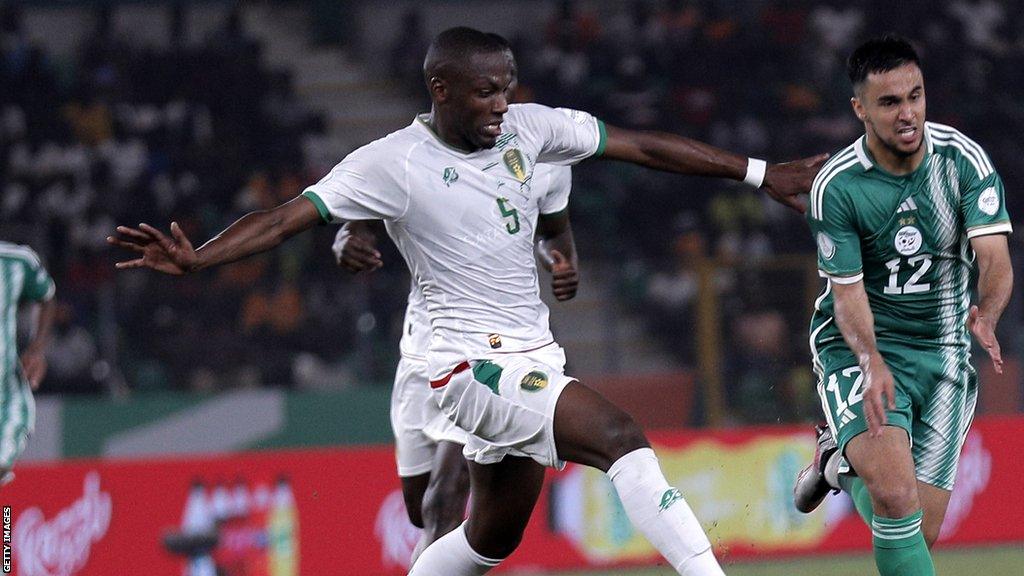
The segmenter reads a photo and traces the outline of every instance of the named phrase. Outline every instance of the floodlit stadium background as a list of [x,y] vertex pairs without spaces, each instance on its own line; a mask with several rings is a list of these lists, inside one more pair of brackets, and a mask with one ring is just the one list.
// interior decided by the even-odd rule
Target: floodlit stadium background
[[[59,316],[47,380],[38,395],[37,430],[12,485],[0,494],[14,508],[16,573],[41,575],[41,541],[72,518],[91,528],[87,547],[66,545],[57,550],[73,574],[180,574],[185,561],[168,551],[162,538],[179,529],[192,501],[229,517],[215,561],[230,574],[259,563],[320,575],[399,573],[411,538],[396,507],[387,407],[409,280],[397,252],[386,246],[384,270],[356,279],[334,266],[331,226],[300,236],[271,254],[182,280],[141,272],[115,274],[104,238],[118,224],[180,222],[195,241],[205,240],[242,214],[291,199],[355,147],[403,126],[428,105],[419,72],[425,47],[434,33],[459,23],[503,34],[513,41],[520,69],[520,99],[588,110],[613,125],[675,132],[775,162],[838,149],[862,133],[849,108],[843,58],[866,36],[893,30],[914,39],[923,57],[930,119],[957,127],[985,147],[1006,184],[1008,208],[1016,224],[1024,211],[1018,190],[1024,181],[1024,17],[1011,1],[604,1],[582,2],[520,1],[70,2],[38,0],[0,6],[0,238],[33,245],[57,281]],[[819,287],[812,242],[802,218],[735,184],[660,174],[614,163],[585,163],[575,170],[571,215],[582,262],[582,291],[572,303],[551,305],[553,330],[567,351],[569,372],[621,404],[654,434],[669,473],[704,520],[734,574],[869,574],[868,537],[842,500],[807,518],[788,509],[788,482],[814,449],[810,425],[820,418],[805,335],[811,306]],[[968,449],[957,525],[949,528],[938,562],[940,573],[1008,574],[1024,560],[1023,506],[1015,496],[1024,448],[1022,302],[1018,287],[999,327],[1007,373],[995,376],[983,355],[976,361],[982,380],[979,423]],[[657,560],[620,519],[600,480],[574,469],[553,478],[525,543],[505,570],[542,574],[614,566],[652,565]],[[289,534],[289,553],[265,543],[269,532]],[[1010,248],[1019,277],[1024,249],[1013,235]],[[702,469],[722,474],[714,490],[700,484]]]

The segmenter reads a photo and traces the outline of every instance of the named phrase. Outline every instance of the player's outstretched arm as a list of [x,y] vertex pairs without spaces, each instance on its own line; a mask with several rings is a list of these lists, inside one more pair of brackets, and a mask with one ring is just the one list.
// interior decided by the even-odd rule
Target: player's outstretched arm
[[887,420],[885,410],[895,408],[895,389],[894,378],[877,348],[874,330],[873,316],[862,279],[852,284],[841,284],[833,281],[832,286],[835,303],[835,319],[844,339],[857,359],[864,376],[863,393],[864,411],[870,435],[874,437],[878,436]]
[[176,222],[171,224],[169,236],[144,222],[137,228],[122,226],[117,227],[118,236],[106,237],[109,244],[131,250],[139,254],[137,258],[116,263],[118,269],[149,268],[168,274],[180,275],[235,261],[273,248],[296,233],[312,227],[321,221],[319,214],[314,204],[305,197],[299,197],[270,210],[251,212],[238,220],[198,249],[194,249],[192,244]]
[[967,326],[989,355],[997,373],[1002,373],[1003,363],[1000,346],[995,334],[996,326],[1010,298],[1013,284],[1013,274],[1006,235],[1000,234],[975,237],[971,239],[971,245],[977,256],[978,270],[978,304],[971,306]]
[[332,250],[335,256],[336,263],[353,274],[365,271],[373,271],[383,266],[380,253],[376,248],[377,236],[376,229],[380,222],[367,220],[346,222],[339,230],[332,246]]
[[552,291],[558,301],[565,301],[571,299],[576,295],[579,283],[578,257],[567,209],[556,214],[542,215],[538,218],[537,247],[542,264],[552,275]]
[[746,182],[763,189],[775,200],[801,213],[806,209],[798,196],[809,192],[813,179],[829,155],[825,154],[781,164],[769,164],[732,153],[698,141],[676,135],[658,132],[628,130],[606,125],[606,146],[602,157],[630,162],[656,169],[683,174],[727,178]]
[[38,308],[33,314],[34,320],[31,332],[31,338],[24,351],[20,356],[23,371],[30,384],[31,390],[37,390],[45,376],[47,369],[45,354],[46,348],[49,343],[55,314],[55,304],[51,299],[34,304]]

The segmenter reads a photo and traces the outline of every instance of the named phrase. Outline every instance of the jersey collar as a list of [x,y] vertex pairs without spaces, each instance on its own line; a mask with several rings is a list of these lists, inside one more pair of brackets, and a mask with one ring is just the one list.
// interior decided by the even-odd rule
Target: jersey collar
[[422,113],[415,117],[412,124],[417,125],[428,134],[434,140],[445,148],[461,156],[469,157],[480,153],[483,149],[470,152],[451,145],[444,141],[433,129],[428,122],[430,115],[429,113]]
[[[875,166],[868,152],[866,144],[866,133],[856,140],[854,144],[855,153],[860,163],[865,170],[869,170],[876,167]],[[931,135],[930,123],[924,122],[924,144],[926,148],[926,154],[922,161],[922,165],[934,150],[934,146]]]

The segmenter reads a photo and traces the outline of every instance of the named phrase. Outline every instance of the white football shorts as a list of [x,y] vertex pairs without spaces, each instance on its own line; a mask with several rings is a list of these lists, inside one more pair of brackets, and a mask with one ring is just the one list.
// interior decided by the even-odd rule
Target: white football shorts
[[445,441],[466,445],[468,435],[444,416],[431,393],[425,360],[402,356],[397,368],[391,398],[390,417],[396,445],[396,460],[399,477],[416,476],[430,472],[438,442]]
[[461,363],[441,378],[431,382],[431,387],[442,412],[460,428],[470,433],[464,451],[466,458],[481,464],[499,463],[506,455],[529,457],[543,465],[560,469],[566,464],[557,458],[553,430],[553,420],[556,403],[563,389],[575,379],[564,375],[565,355],[563,349],[554,342],[537,350],[523,353],[496,354],[484,359],[472,360]]

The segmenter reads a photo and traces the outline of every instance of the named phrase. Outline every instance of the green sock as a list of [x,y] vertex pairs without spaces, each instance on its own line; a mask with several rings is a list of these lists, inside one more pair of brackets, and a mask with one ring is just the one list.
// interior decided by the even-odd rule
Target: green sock
[[858,512],[868,526],[872,526],[872,521],[874,517],[870,495],[863,480],[859,477],[840,473],[839,478],[841,488],[850,495]]
[[871,523],[875,560],[880,576],[935,576],[935,570],[921,527],[923,512],[920,510],[904,518],[894,519],[875,516]]

